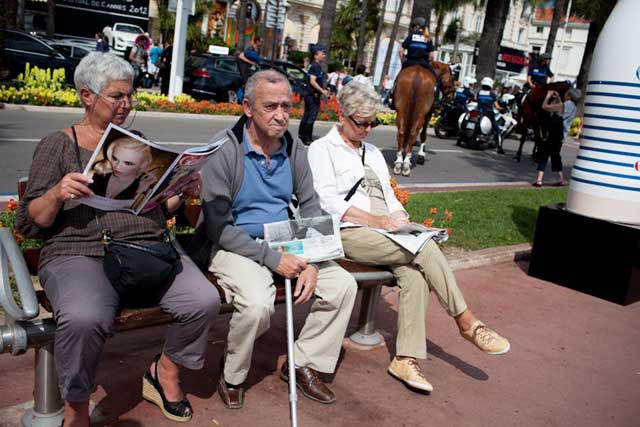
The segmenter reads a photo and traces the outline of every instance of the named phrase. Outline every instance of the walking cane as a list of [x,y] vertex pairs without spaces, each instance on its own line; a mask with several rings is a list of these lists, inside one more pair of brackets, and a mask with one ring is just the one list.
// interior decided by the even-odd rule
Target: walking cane
[[285,279],[285,295],[286,305],[287,327],[287,344],[288,362],[289,384],[290,419],[291,419],[291,427],[297,427],[297,397],[294,352],[294,333],[292,301],[291,280],[289,279]]

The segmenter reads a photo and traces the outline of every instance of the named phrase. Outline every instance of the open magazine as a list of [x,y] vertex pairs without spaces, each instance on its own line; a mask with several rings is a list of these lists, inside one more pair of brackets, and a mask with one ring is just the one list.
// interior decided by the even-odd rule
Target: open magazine
[[96,195],[80,199],[79,202],[101,210],[126,210],[135,214],[144,213],[154,209],[173,195],[178,194],[195,179],[206,160],[221,146],[223,141],[218,141],[208,145],[189,149],[185,151],[178,151],[156,144],[118,126],[110,123],[83,173],[94,181],[88,186]]
[[416,223],[410,223],[402,225],[393,231],[389,231],[382,229],[371,229],[386,236],[413,254],[417,254],[425,245],[430,239],[434,239],[438,243],[443,243],[447,241],[449,237],[447,230],[438,228],[432,228]]
[[322,217],[307,218],[264,224],[264,238],[272,249],[281,249],[286,253],[292,254],[306,259],[310,262],[318,262],[345,257],[340,234],[339,220],[337,216],[320,216]]

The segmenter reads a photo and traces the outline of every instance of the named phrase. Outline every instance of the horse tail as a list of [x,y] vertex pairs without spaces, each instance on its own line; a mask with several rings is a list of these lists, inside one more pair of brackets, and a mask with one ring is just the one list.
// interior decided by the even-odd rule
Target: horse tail
[[411,84],[411,96],[409,97],[409,101],[407,105],[407,110],[408,114],[405,114],[405,119],[404,126],[405,132],[403,136],[403,143],[402,145],[407,152],[410,153],[413,147],[414,141],[410,141],[412,135],[416,136],[412,131],[412,124],[415,124],[419,119],[420,113],[417,108],[417,100],[420,89],[421,82],[420,73],[414,73]]

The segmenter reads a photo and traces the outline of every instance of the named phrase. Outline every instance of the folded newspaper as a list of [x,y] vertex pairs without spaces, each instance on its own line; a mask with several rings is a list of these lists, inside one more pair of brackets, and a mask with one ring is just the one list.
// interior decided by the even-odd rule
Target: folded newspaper
[[386,236],[413,254],[417,254],[425,245],[430,239],[434,239],[438,243],[443,243],[447,241],[449,236],[446,229],[435,228],[427,227],[421,224],[415,223],[401,225],[401,226],[392,231],[388,231],[383,229],[371,229]]
[[311,262],[318,262],[345,257],[340,234],[339,220],[337,216],[322,216],[320,217],[307,218],[264,224],[264,240],[268,242],[271,248],[304,258]]
[[116,125],[110,123],[83,173],[94,180],[88,187],[94,192],[94,196],[78,199],[79,202],[101,210],[126,210],[135,214],[144,213],[154,209],[173,195],[178,194],[195,179],[206,160],[221,146],[223,141],[218,141],[208,145],[193,148],[183,151],[177,151],[154,143]]

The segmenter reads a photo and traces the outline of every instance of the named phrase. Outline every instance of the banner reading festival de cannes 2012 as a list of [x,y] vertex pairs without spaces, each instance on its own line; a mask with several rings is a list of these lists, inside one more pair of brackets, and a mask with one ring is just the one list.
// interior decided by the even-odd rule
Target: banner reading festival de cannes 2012
[[149,0],[56,0],[57,7],[66,7],[70,8],[118,15],[148,19],[149,9]]

